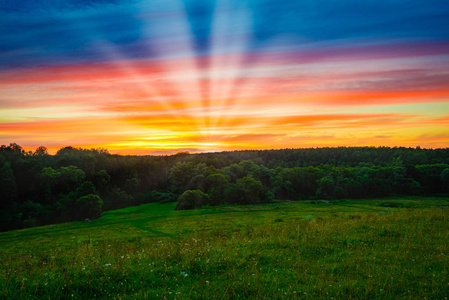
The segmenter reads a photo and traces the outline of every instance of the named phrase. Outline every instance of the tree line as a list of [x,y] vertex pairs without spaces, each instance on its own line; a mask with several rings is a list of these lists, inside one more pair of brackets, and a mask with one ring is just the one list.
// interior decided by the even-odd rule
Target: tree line
[[236,151],[196,154],[183,153],[167,156],[124,156],[111,154],[105,149],[86,149],[71,147],[64,147],[51,156],[43,145],[34,151],[25,151],[19,144],[0,145],[0,215],[2,219],[0,231],[55,223],[97,218],[104,211],[152,202],[178,202],[176,209],[191,209],[205,206],[265,203],[274,199],[287,200],[362,198],[396,195],[429,195],[449,193],[449,149],[428,149],[396,147],[353,147]]

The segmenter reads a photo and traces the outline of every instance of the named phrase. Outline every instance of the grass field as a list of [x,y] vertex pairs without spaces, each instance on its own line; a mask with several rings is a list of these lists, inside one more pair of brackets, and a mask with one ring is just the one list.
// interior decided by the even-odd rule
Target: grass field
[[285,298],[364,299],[449,299],[449,198],[415,198],[334,201],[329,203],[311,201],[274,203],[265,205],[210,208],[191,211],[174,211],[175,203],[161,204],[156,203],[107,212],[99,220],[62,224],[0,233],[0,299],[90,299],[94,298],[115,299],[217,299],[240,298],[279,299]]

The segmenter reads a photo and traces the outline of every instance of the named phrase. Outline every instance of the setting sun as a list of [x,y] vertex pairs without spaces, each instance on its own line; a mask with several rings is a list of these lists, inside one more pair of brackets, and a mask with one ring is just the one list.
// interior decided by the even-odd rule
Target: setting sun
[[[132,154],[168,154],[180,151],[203,152],[244,149],[301,148],[328,146],[396,146],[437,148],[449,146],[449,35],[441,24],[446,23],[438,7],[421,9],[419,5],[408,7],[397,4],[354,6],[351,15],[346,10],[347,4],[325,1],[319,7],[310,3],[229,0],[206,2],[170,0],[163,3],[112,1],[101,1],[97,4],[51,4],[47,1],[31,5],[2,5],[0,71],[0,143],[16,142],[30,150],[45,144],[52,153],[67,145],[90,148],[107,147],[111,153]],[[369,7],[374,11],[368,16],[364,14]]]

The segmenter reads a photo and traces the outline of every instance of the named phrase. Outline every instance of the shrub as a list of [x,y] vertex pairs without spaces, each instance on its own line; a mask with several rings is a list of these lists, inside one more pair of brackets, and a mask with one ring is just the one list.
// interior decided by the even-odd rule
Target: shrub
[[178,203],[175,209],[176,210],[182,210],[195,209],[202,208],[202,206],[208,204],[209,197],[200,190],[186,190],[178,199]]
[[79,217],[82,218],[87,218],[92,219],[99,218],[101,215],[103,203],[102,199],[97,195],[91,194],[87,195],[79,198],[76,202],[76,204],[79,210]]

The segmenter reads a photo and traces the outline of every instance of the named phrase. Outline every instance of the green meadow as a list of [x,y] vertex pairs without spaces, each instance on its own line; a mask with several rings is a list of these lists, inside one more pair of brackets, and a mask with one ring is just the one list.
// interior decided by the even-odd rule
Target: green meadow
[[155,203],[106,212],[101,218],[88,222],[75,222],[0,233],[0,299],[236,299],[241,298],[264,299],[289,299],[293,298],[318,299],[447,299],[449,295],[449,198],[423,197],[400,197],[366,200],[276,202],[265,205],[206,207],[200,210],[174,211],[176,203]]

